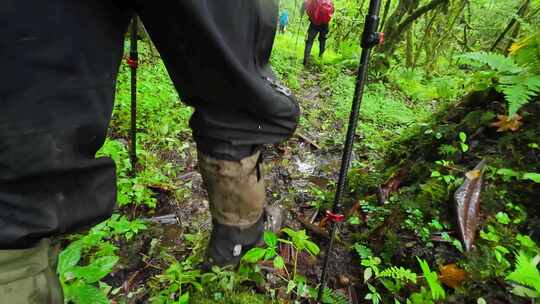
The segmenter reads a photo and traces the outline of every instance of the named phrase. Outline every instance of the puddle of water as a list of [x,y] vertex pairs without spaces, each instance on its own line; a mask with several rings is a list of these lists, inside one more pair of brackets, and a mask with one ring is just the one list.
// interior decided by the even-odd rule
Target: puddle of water
[[307,161],[303,161],[299,159],[297,159],[295,163],[296,165],[297,170],[304,175],[309,175],[313,174],[315,168],[315,164],[314,164],[311,162]]

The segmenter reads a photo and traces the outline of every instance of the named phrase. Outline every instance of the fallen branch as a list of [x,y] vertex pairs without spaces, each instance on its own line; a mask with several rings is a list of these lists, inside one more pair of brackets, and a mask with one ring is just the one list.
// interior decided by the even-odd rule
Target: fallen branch
[[298,221],[308,230],[314,234],[324,238],[328,240],[330,239],[329,233],[325,230],[324,230],[317,225],[311,223],[310,221],[299,216],[298,218],[297,216]]
[[310,139],[301,133],[297,131],[295,134],[301,139],[303,140],[315,148],[319,150],[322,148],[314,141]]
[[179,220],[176,214],[169,214],[165,215],[149,218],[144,219],[147,221],[154,222],[162,224],[175,224],[179,223]]

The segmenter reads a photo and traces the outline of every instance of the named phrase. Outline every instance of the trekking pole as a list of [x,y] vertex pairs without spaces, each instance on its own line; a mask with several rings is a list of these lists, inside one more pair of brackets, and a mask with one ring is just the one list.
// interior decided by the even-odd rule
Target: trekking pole
[[131,111],[130,134],[131,141],[130,150],[131,172],[132,175],[135,175],[136,170],[135,170],[137,161],[136,140],[136,131],[137,123],[136,119],[137,109],[137,72],[138,62],[137,39],[137,25],[138,21],[136,15],[134,15],[131,26],[130,33],[130,49],[129,58],[127,59],[127,63],[130,67],[131,71]]
[[302,13],[300,16],[300,23],[297,27],[297,30],[295,40],[294,51],[295,57],[297,53],[298,40],[299,40],[300,33],[302,29]]
[[294,54],[296,57],[298,41],[300,34],[300,33],[302,26],[302,18],[303,14],[301,12],[300,14],[297,12],[298,8],[298,4],[297,0],[295,0],[293,12],[294,12],[293,20],[295,20],[297,15],[299,14],[299,23],[297,26],[294,48]]
[[384,34],[377,32],[379,18],[380,4],[380,0],[371,0],[368,13],[365,20],[361,43],[362,50],[357,75],[355,88],[344,149],[342,155],[342,159],[336,193],[334,199],[332,210],[326,210],[326,216],[327,222],[330,226],[330,241],[326,251],[318,294],[318,301],[321,303],[326,283],[328,263],[335,238],[336,230],[341,222],[344,220],[344,215],[340,214],[341,208],[341,200],[345,189],[347,173],[349,168],[354,140],[362,97],[367,75],[367,71],[370,57],[371,49],[375,46],[384,42]]

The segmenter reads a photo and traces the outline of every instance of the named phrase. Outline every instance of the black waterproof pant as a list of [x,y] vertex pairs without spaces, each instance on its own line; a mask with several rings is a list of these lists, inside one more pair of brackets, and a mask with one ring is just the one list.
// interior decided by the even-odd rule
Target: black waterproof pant
[[319,58],[324,54],[327,37],[329,30],[329,25],[325,24],[317,25],[311,22],[308,29],[305,48],[304,53],[304,65],[309,61],[309,58],[314,41],[318,34],[319,46]]
[[0,8],[0,249],[29,247],[41,238],[91,224],[108,217],[116,201],[115,166],[110,158],[95,158],[95,153],[103,145],[113,105],[116,76],[122,55],[124,37],[130,19],[134,12],[140,16],[160,53],[183,101],[196,108],[190,124],[199,149],[212,156],[235,160],[247,156],[253,146],[278,142],[289,137],[296,127],[299,109],[289,91],[276,82],[268,63],[277,24],[277,4],[272,0],[173,0],[161,1],[139,0],[1,0]]

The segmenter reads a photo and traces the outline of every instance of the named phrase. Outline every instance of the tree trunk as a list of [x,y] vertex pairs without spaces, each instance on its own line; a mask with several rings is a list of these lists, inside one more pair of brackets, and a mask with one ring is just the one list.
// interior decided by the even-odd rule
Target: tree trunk
[[388,0],[386,1],[384,9],[383,14],[379,28],[379,30],[382,30],[384,27],[388,14],[392,0]]
[[[517,21],[517,17],[513,17],[510,21],[506,27],[497,38],[490,48],[490,51],[494,51],[500,42],[506,35],[514,25]],[[523,17],[524,14],[528,6],[530,0],[524,0],[524,2],[519,9],[517,13],[518,17]]]
[[419,61],[419,59],[423,49],[426,48],[426,53],[427,55],[427,47],[426,47],[427,43],[430,39],[433,26],[435,20],[438,15],[438,11],[434,11],[431,17],[430,18],[428,12],[425,16],[428,20],[428,16],[430,21],[426,22],[425,21],[424,34],[420,40],[419,39],[420,43],[416,50],[414,57],[414,66],[416,66]]
[[464,13],[462,17],[463,31],[463,50],[467,51],[471,51],[470,50],[468,38],[468,31],[470,28],[471,8],[469,0],[467,0],[466,3],[467,8],[467,12],[466,14]]
[[[519,32],[521,28],[521,24],[519,23],[520,22],[516,23],[508,41],[508,42],[504,51],[505,55],[508,55],[509,50],[512,45],[517,39],[519,35]],[[522,10],[520,15],[519,16],[520,18],[524,18],[529,6],[530,1],[526,1],[524,9]]]
[[[409,29],[414,22],[423,15],[443,4],[449,3],[449,0],[432,0],[427,4],[419,8],[415,8],[418,6],[418,1],[405,0],[401,0],[397,8],[389,19],[385,29],[385,43],[381,47],[381,51],[385,56],[387,62],[394,53],[398,45],[402,40],[402,33]],[[402,18],[408,13],[409,13],[405,19]],[[386,62],[381,64],[388,63]]]
[[412,27],[408,29],[406,33],[406,67],[408,68],[412,68],[413,66],[413,42],[412,35],[413,27]]

